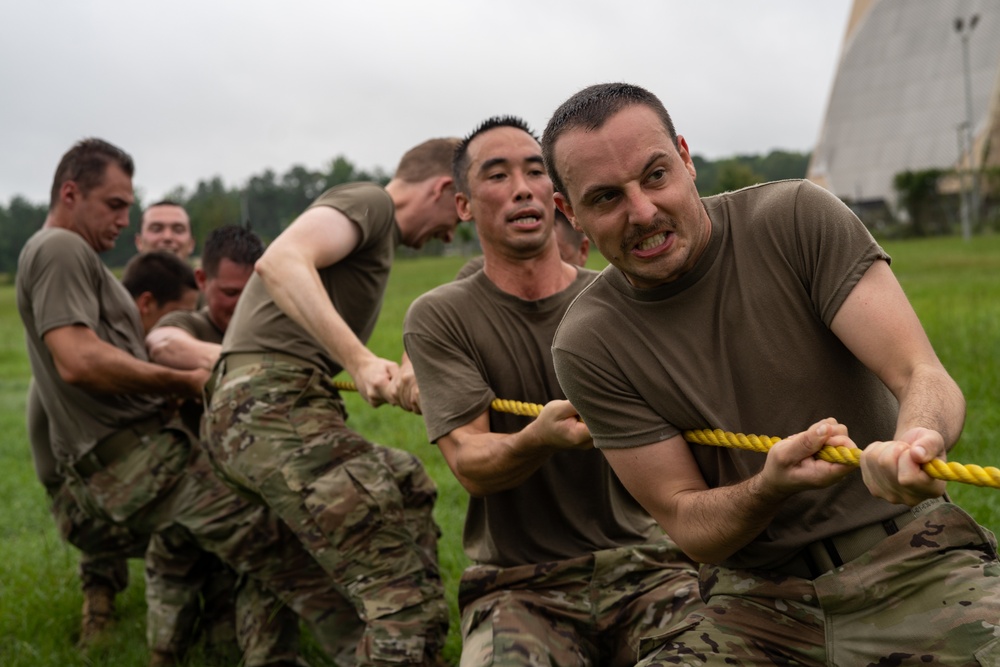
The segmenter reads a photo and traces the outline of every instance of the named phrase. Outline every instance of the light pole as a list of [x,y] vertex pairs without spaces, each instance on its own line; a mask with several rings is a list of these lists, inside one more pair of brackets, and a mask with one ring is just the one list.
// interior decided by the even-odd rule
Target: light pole
[[971,230],[973,223],[977,217],[978,205],[978,181],[975,171],[973,133],[971,78],[969,48],[969,41],[971,34],[978,22],[979,18],[978,14],[974,14],[969,18],[967,23],[960,17],[955,19],[954,26],[962,42],[964,83],[965,91],[966,118],[965,122],[966,136],[966,147],[968,151],[968,168],[972,181],[972,185],[967,192],[968,199],[966,215],[962,216],[963,228],[963,238],[967,240],[971,239]]

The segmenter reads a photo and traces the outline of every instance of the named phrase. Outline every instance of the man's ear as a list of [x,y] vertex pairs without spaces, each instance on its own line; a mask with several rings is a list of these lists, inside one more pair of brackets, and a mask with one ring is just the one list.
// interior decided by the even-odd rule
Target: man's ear
[[460,192],[456,192],[455,197],[456,209],[459,217],[462,221],[467,222],[472,220],[471,203],[467,194]]
[[678,135],[677,140],[677,144],[678,152],[684,165],[694,180],[697,178],[696,168],[691,157],[689,148],[685,139],[682,135]]
[[59,199],[62,204],[68,208],[72,208],[73,204],[83,196],[77,183],[71,180],[67,180],[62,183],[59,192]]
[[[432,195],[435,202],[442,197],[451,195],[449,189],[454,183],[453,177],[445,175],[437,178],[434,181],[432,189]],[[451,188],[452,192],[455,188]]]
[[141,315],[145,315],[154,307],[159,307],[151,291],[142,292],[142,293],[135,298],[135,302]]
[[207,280],[207,276],[203,268],[199,267],[194,270],[195,280],[198,287],[199,291],[204,292]]
[[572,206],[568,199],[561,192],[555,192],[553,196],[554,200],[556,206],[570,222],[575,230],[582,232],[583,231],[578,225],[574,215]]

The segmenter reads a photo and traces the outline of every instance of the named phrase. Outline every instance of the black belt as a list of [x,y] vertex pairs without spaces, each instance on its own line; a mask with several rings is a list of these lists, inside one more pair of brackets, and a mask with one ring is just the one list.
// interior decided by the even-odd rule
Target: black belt
[[80,476],[85,479],[109,465],[137,447],[143,437],[161,429],[165,422],[163,417],[159,415],[154,415],[131,424],[103,438],[88,452],[77,461],[73,467]]
[[862,555],[887,537],[894,534],[936,505],[945,501],[941,498],[932,498],[924,501],[897,516],[884,521],[871,524],[808,544],[791,561],[773,569],[777,572],[803,578],[812,579],[843,565]]
[[225,372],[233,371],[243,367],[277,362],[312,369],[323,370],[316,363],[297,356],[279,352],[249,352],[245,353],[229,353],[224,356]]

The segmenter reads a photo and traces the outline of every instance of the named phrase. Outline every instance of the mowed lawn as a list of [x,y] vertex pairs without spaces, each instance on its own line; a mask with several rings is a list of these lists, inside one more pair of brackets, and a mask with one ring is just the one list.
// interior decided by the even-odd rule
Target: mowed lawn
[[[144,665],[147,661],[141,562],[132,562],[133,583],[119,599],[118,621],[108,641],[83,655],[74,648],[82,599],[76,574],[77,553],[60,542],[47,509],[46,496],[34,475],[24,427],[24,398],[30,374],[12,286],[0,287],[0,574],[0,665],[7,667]],[[894,268],[942,360],[964,391],[969,406],[965,432],[950,458],[961,462],[1000,467],[1000,236],[964,242],[958,238],[886,243]],[[443,530],[440,552],[454,622],[446,655],[457,662],[459,648],[455,602],[457,580],[466,561],[461,549],[461,531],[467,496],[451,475],[435,448],[427,443],[421,418],[390,407],[370,408],[355,395],[346,394],[351,426],[376,442],[408,449],[421,457],[441,490],[435,514]],[[452,278],[463,263],[463,257],[401,259],[394,269],[380,322],[369,345],[379,355],[397,360],[402,352],[401,325],[407,306],[417,295]],[[948,493],[993,531],[1000,528],[1000,491],[952,483]],[[330,664],[307,644],[307,656],[314,665]],[[197,650],[189,658],[188,665],[209,664]],[[591,265],[599,269],[602,260],[595,256]]]

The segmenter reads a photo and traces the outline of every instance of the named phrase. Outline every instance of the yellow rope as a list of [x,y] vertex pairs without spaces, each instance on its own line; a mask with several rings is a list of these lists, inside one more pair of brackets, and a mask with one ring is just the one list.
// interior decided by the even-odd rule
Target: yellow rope
[[[983,467],[973,464],[962,464],[957,462],[935,459],[921,467],[929,476],[938,480],[960,482],[972,485],[1000,489],[1000,469],[991,466]],[[765,453],[782,438],[770,436],[747,435],[714,429],[685,430],[683,436],[686,441],[697,444],[728,447]],[[820,460],[857,467],[860,462],[860,449],[825,446],[816,455]],[[491,401],[491,408],[496,411],[524,416],[537,417],[543,405],[499,398]],[[346,381],[333,381],[338,390],[356,391],[355,383]]]

